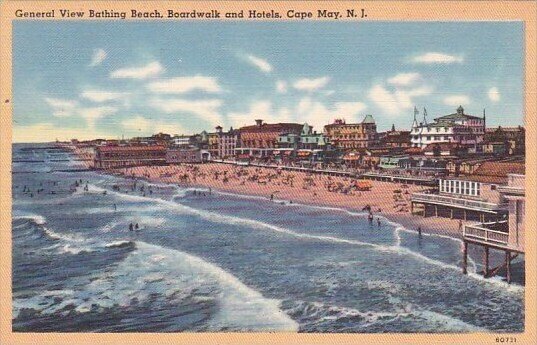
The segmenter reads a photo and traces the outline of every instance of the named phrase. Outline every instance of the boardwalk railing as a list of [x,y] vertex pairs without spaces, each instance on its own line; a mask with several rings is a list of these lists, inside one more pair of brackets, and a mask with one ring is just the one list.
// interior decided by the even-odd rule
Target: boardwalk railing
[[384,178],[391,179],[389,178],[400,179],[412,180],[416,181],[433,182],[435,181],[435,177],[428,177],[407,175],[395,174],[390,174],[371,172],[367,172],[367,173],[360,174],[364,177],[380,178]]
[[309,173],[328,174],[343,176],[353,177],[357,176],[355,172],[342,170],[337,170],[319,169],[302,167],[294,166],[276,165],[272,164],[266,164],[251,162],[245,162],[225,160],[213,159],[210,161],[219,163],[232,164],[242,166],[247,166],[267,168],[305,172]]
[[494,243],[495,244],[508,245],[509,236],[508,232],[505,232],[491,229],[488,227],[501,227],[507,225],[507,221],[500,222],[483,223],[475,225],[468,225],[464,226],[463,237],[467,238],[480,240],[486,242]]
[[490,203],[477,200],[473,200],[456,197],[451,197],[442,195],[434,194],[416,193],[412,193],[412,202],[427,202],[447,205],[448,206],[458,206],[468,208],[483,210],[488,210],[492,211],[496,210],[501,209],[503,205],[501,204]]

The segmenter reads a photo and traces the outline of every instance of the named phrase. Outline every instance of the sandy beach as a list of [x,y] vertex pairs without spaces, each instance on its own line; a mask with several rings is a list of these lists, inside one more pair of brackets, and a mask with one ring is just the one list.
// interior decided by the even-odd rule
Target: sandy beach
[[273,202],[289,202],[321,206],[342,208],[351,211],[363,211],[364,207],[370,206],[376,221],[379,216],[383,222],[383,217],[393,222],[399,223],[407,229],[415,231],[421,227],[423,234],[429,233],[440,234],[460,238],[459,221],[445,218],[430,217],[426,218],[410,214],[410,198],[412,193],[424,190],[423,186],[405,185],[389,182],[371,181],[372,188],[368,191],[357,191],[349,187],[355,184],[354,180],[348,177],[339,177],[248,166],[248,167],[217,163],[206,164],[161,166],[144,166],[107,170],[108,173],[143,179],[154,182],[175,184],[182,187],[210,188],[214,191],[226,192],[245,195],[260,196],[269,199],[273,198]]

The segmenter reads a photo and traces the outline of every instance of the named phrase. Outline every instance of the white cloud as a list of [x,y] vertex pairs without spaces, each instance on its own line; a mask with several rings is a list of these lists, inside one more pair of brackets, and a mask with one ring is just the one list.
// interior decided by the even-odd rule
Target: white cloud
[[299,102],[295,111],[298,119],[307,119],[308,124],[313,125],[316,131],[322,131],[325,125],[332,122],[336,118],[344,118],[351,122],[355,122],[359,120],[359,114],[367,108],[366,104],[359,102],[336,102],[332,107],[328,107],[324,104],[318,101],[313,100],[311,97],[304,97]]
[[87,124],[90,129],[93,129],[95,126],[95,122],[99,119],[103,118],[103,117],[111,115],[117,112],[117,108],[109,106],[103,106],[99,107],[82,108],[78,109],[78,114],[86,119]]
[[92,56],[91,61],[89,65],[91,67],[99,65],[106,59],[107,55],[107,53],[102,49],[100,48],[95,50]]
[[395,76],[388,79],[388,83],[393,85],[400,86],[407,86],[414,83],[415,82],[421,78],[421,74],[413,72],[415,73],[402,73],[395,75]]
[[56,126],[51,123],[36,123],[38,124],[26,125],[15,125],[13,128],[13,142],[22,142],[26,143],[35,142],[48,142],[56,140],[65,141],[76,138],[80,140],[88,140],[98,138],[115,138],[118,136],[112,134],[87,128],[70,128],[63,126]]
[[386,89],[381,85],[376,85],[369,91],[369,98],[375,102],[379,107],[389,114],[397,114],[400,110],[400,105],[398,100],[396,96]]
[[147,119],[142,116],[139,115],[137,116],[126,119],[121,122],[122,127],[127,130],[131,131],[135,131],[146,132],[150,129],[151,125],[151,121]]
[[153,129],[152,133],[165,133],[173,135],[180,134],[184,134],[185,132],[184,128],[177,123],[166,122],[162,122],[160,121],[153,124],[152,129]]
[[183,112],[193,114],[198,116],[212,124],[221,123],[221,116],[219,113],[219,109],[222,104],[222,101],[218,99],[213,99],[191,100],[174,98],[176,99],[162,99],[154,98],[149,101],[149,104],[153,107],[169,114]]
[[305,91],[314,91],[323,88],[330,81],[330,77],[322,77],[318,78],[313,78],[315,79],[306,78],[300,79],[296,81],[293,85],[294,88],[298,90]]
[[150,135],[155,134],[160,132],[170,134],[176,134],[185,133],[184,129],[176,122],[155,121],[148,119],[141,115],[137,115],[121,122],[122,127],[129,132],[137,134],[134,135]]
[[464,60],[462,56],[449,55],[447,54],[436,52],[429,52],[422,55],[417,56],[413,58],[413,61],[417,63],[434,64],[443,64],[462,63]]
[[273,68],[270,63],[263,59],[252,55],[247,55],[246,58],[248,62],[252,65],[256,67],[261,71],[265,73],[270,73],[273,69]]
[[71,116],[75,114],[78,103],[77,101],[45,97],[45,101],[52,107],[52,112],[53,116],[58,117],[67,117]]
[[445,98],[444,99],[444,104],[452,106],[467,105],[471,102],[468,96],[462,95],[453,95]]
[[222,90],[216,78],[197,75],[198,76],[186,77],[179,77],[148,83],[147,88],[151,91],[156,93],[171,94],[181,94],[196,90],[198,90],[210,93],[220,93]]
[[288,122],[292,121],[290,115],[291,115],[287,108],[283,107],[278,110],[274,110],[271,102],[267,100],[259,100],[251,103],[248,110],[245,112],[233,112],[227,114],[228,122],[231,125],[235,127],[240,127],[246,125],[254,125],[254,119],[263,119],[266,123],[275,122]]
[[66,117],[76,115],[83,117],[86,121],[89,128],[93,130],[96,120],[114,113],[118,110],[116,107],[109,106],[91,107],[84,108],[80,106],[77,101],[61,99],[50,98],[45,97],[45,101],[52,107],[53,115],[57,117]]
[[87,90],[83,92],[79,95],[83,98],[90,100],[94,102],[100,103],[108,101],[119,100],[125,99],[129,94],[121,92],[115,92],[100,90]]
[[287,82],[282,80],[278,80],[276,83],[276,90],[277,92],[282,94],[287,92]]
[[409,89],[396,89],[393,91],[389,90],[381,84],[377,84],[372,87],[368,95],[371,100],[382,110],[389,115],[405,115],[405,111],[413,108],[414,104],[413,98],[430,94],[433,89],[425,85]]
[[324,125],[330,122],[335,118],[343,117],[351,121],[359,121],[359,113],[367,108],[366,104],[359,102],[337,102],[331,108],[322,103],[314,100],[310,97],[304,97],[291,109],[287,107],[276,108],[273,103],[267,100],[261,100],[252,102],[246,112],[239,112],[229,113],[227,116],[229,124],[237,127],[253,124],[253,119],[262,119],[267,123],[290,122],[295,122],[299,123],[308,122],[308,124],[313,125],[315,130],[322,131]]
[[489,89],[488,94],[489,99],[493,102],[498,102],[501,98],[500,92],[499,91],[497,87],[493,87]]
[[138,67],[133,67],[120,69],[113,71],[110,75],[111,78],[125,78],[140,79],[144,79],[156,76],[164,72],[164,68],[159,62],[155,61],[148,64],[144,66]]

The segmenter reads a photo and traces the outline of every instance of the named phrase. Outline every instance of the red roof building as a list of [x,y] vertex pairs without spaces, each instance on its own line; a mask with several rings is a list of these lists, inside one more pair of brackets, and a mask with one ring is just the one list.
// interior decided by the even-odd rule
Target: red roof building
[[293,134],[300,135],[300,134],[304,125],[296,123],[279,123],[271,124],[263,123],[263,120],[256,120],[256,124],[251,126],[247,126],[239,128],[241,148],[236,149],[242,153],[248,153],[251,155],[256,155],[265,156],[278,147],[278,136],[286,134]]
[[164,164],[166,161],[166,147],[161,145],[146,146],[139,145],[135,146],[100,146],[96,147],[94,167],[102,169],[146,165],[155,165]]

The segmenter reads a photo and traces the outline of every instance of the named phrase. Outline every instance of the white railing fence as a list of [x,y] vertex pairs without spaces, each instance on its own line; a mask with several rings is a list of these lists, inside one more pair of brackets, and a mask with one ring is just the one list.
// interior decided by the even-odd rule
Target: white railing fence
[[483,223],[475,225],[468,225],[464,226],[463,237],[473,238],[487,242],[491,242],[499,244],[507,245],[509,240],[509,233],[488,228],[487,226],[495,226],[499,227],[505,225],[506,221],[500,222]]

